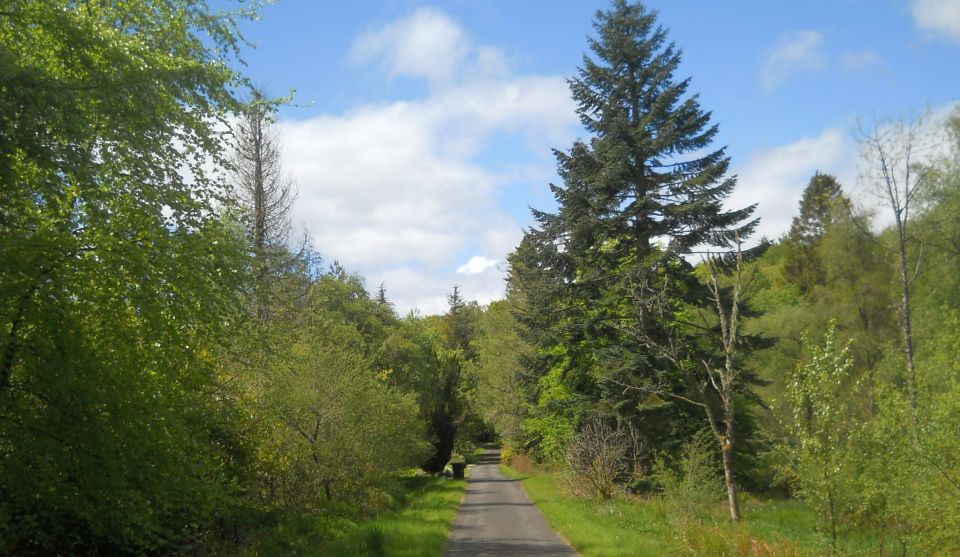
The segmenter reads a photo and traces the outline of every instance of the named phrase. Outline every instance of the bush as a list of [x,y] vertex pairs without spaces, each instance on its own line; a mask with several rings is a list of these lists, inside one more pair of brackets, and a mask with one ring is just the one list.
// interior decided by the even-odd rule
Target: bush
[[512,448],[506,447],[502,447],[500,451],[500,460],[502,464],[509,466],[515,455],[515,453]]
[[668,514],[677,517],[679,521],[684,522],[704,511],[724,497],[724,487],[721,479],[717,473],[718,467],[716,454],[713,448],[713,440],[708,432],[700,432],[683,445],[678,462],[670,463],[659,457],[654,467],[653,479],[660,492],[660,496],[666,507]]
[[577,494],[608,500],[620,490],[617,481],[626,471],[625,459],[628,446],[626,435],[618,429],[614,429],[601,419],[596,418],[585,425],[577,435],[567,451],[566,458],[568,469],[567,479],[572,491]]

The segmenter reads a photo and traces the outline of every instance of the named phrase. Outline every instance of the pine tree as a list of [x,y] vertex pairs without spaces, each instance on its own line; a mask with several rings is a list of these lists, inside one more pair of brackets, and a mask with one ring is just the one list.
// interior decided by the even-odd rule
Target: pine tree
[[376,301],[379,306],[392,306],[392,302],[390,302],[387,296],[385,287],[384,283],[381,282],[380,286],[379,286],[375,297]]
[[432,455],[422,466],[425,471],[433,473],[440,473],[449,461],[459,432],[468,411],[462,391],[463,371],[467,358],[465,352],[468,348],[473,336],[473,326],[466,311],[469,306],[460,293],[459,286],[455,286],[447,297],[448,311],[442,318],[443,340],[434,345],[432,349],[436,374],[432,396],[428,397],[424,409],[434,451]]
[[840,184],[834,176],[817,171],[810,180],[804,191],[799,206],[799,213],[792,221],[791,227],[787,237],[794,242],[806,246],[816,243],[825,233],[827,228],[833,219],[833,213],[839,203],[847,202]]
[[689,79],[675,79],[681,53],[656,21],[656,13],[640,5],[617,0],[610,11],[598,12],[594,25],[596,34],[577,77],[569,81],[582,123],[592,136],[588,143],[576,142],[569,152],[556,152],[563,186],[550,185],[559,207],[556,213],[533,211],[538,226],[526,232],[523,253],[515,253],[511,287],[534,283],[544,299],[538,315],[525,317],[532,322],[549,323],[549,334],[540,336],[541,352],[556,355],[552,365],[564,366],[564,377],[580,398],[593,401],[585,411],[606,414],[635,428],[650,444],[662,447],[677,440],[682,431],[699,427],[700,417],[651,393],[683,390],[682,371],[650,347],[668,337],[667,330],[678,325],[677,307],[703,305],[708,294],[685,258],[701,246],[726,250],[751,233],[758,221],[750,219],[755,206],[729,211],[721,206],[736,185],[724,148],[711,148],[718,129],[699,105],[697,95],[688,95]]
[[804,191],[799,207],[799,214],[793,219],[790,230],[784,240],[785,248],[785,271],[788,279],[799,287],[801,292],[807,294],[817,285],[822,284],[826,281],[824,266],[817,252],[817,247],[830,225],[836,221],[836,211],[846,208],[849,202],[836,178],[818,171],[810,180]]
[[677,81],[673,78],[680,62],[680,51],[667,40],[666,31],[656,23],[656,12],[618,0],[611,11],[597,13],[595,25],[598,37],[588,42],[595,58],[586,55],[578,77],[569,82],[582,123],[594,136],[589,146],[576,145],[569,155],[558,156],[562,170],[587,186],[591,209],[599,219],[599,236],[593,248],[608,247],[612,256],[621,261],[632,257],[638,262],[650,254],[657,239],[667,239],[666,252],[683,255],[699,244],[730,247],[735,237],[746,237],[756,221],[742,223],[753,213],[753,207],[735,211],[724,211],[720,205],[735,187],[735,178],[727,175],[729,159],[722,148],[703,153],[711,146],[718,127],[709,123],[710,115],[700,109],[697,95],[686,96],[689,79]]

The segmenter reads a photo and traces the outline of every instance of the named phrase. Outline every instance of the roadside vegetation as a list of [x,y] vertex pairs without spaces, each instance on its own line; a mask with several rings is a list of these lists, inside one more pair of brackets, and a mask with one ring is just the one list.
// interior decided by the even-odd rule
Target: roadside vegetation
[[346,557],[440,557],[446,545],[449,532],[461,502],[466,481],[420,476],[405,479],[399,483],[389,506],[374,518],[359,516],[353,519],[324,516],[302,516],[284,525],[281,530],[271,532],[271,536],[244,550],[245,554],[270,556],[305,555],[334,555]]
[[652,10],[623,0],[598,13],[582,67],[569,83],[587,137],[555,152],[560,177],[553,211],[538,210],[508,262],[506,298],[483,307],[451,285],[443,315],[398,314],[385,284],[375,289],[292,231],[291,212],[299,188],[281,166],[282,140],[276,131],[278,100],[239,73],[244,45],[236,23],[258,17],[256,1],[224,14],[189,0],[107,1],[10,0],[0,11],[0,555],[440,555],[465,484],[440,477],[451,461],[476,462],[479,443],[501,440],[508,460],[554,526],[585,555],[960,555],[960,114],[934,114],[861,126],[861,174],[883,204],[876,215],[854,202],[849,185],[821,172],[810,177],[791,229],[781,239],[755,238],[756,205],[731,206],[737,181],[711,115],[680,71],[680,53]]
[[[502,464],[502,470],[507,477],[519,480],[551,526],[585,557],[657,557],[674,555],[744,557],[815,557],[830,554],[832,550],[826,539],[818,533],[817,514],[803,501],[774,497],[745,496],[742,501],[743,520],[739,523],[731,523],[722,495],[723,486],[713,468],[686,472],[713,479],[709,484],[698,483],[681,486],[669,480],[654,493],[643,495],[622,494],[606,499],[579,496],[563,471],[543,469],[531,462],[525,462],[516,468]],[[844,538],[835,553],[845,555],[875,555],[879,538],[862,532]]]
[[245,44],[235,31],[238,20],[257,17],[256,2],[225,13],[194,2],[64,2],[46,0],[6,2],[0,17],[0,272],[0,553],[7,555],[336,554],[440,554],[464,483],[437,479],[456,449],[466,453],[490,431],[469,407],[464,369],[474,357],[469,336],[481,310],[452,289],[449,312],[439,316],[397,315],[384,287],[372,293],[360,278],[315,252],[309,242],[292,236],[291,212],[298,188],[280,164],[282,144],[274,128],[279,100],[254,87],[236,70]]
[[736,184],[723,148],[712,145],[717,130],[684,76],[676,76],[681,55],[650,9],[618,0],[598,15],[584,63],[569,85],[589,137],[556,154],[562,184],[552,186],[557,209],[532,211],[535,221],[511,256],[506,300],[491,304],[480,321],[478,396],[491,402],[485,414],[506,443],[505,459],[527,476],[524,482],[553,525],[585,555],[954,555],[960,551],[960,438],[956,434],[960,409],[957,263],[957,202],[960,197],[960,114],[931,114],[859,125],[861,187],[871,188],[879,208],[868,209],[855,202],[849,185],[819,171],[809,179],[790,230],[780,239],[754,238],[755,206],[728,203]]

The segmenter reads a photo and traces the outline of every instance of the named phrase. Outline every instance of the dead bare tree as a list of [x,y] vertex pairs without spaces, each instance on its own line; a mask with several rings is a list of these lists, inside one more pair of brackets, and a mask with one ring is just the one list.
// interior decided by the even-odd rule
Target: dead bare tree
[[571,487],[577,490],[604,500],[613,496],[618,491],[616,481],[625,471],[624,459],[628,448],[628,440],[624,431],[610,426],[606,421],[599,417],[585,423],[569,448],[566,455],[566,461],[572,475],[569,479]]
[[249,226],[253,244],[257,287],[256,300],[256,314],[259,319],[265,318],[264,284],[273,269],[286,254],[286,246],[291,229],[291,210],[296,197],[296,193],[293,180],[282,171],[280,142],[274,129],[276,121],[276,106],[260,89],[255,89],[251,99],[239,116],[233,131],[235,141],[232,159],[232,178],[235,198]]

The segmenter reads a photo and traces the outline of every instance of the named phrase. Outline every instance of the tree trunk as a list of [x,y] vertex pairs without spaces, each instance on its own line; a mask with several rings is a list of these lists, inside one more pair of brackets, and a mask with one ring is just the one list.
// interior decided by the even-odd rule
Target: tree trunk
[[264,153],[263,119],[265,115],[260,107],[255,107],[255,118],[252,124],[252,139],[254,151],[253,188],[254,214],[253,232],[255,263],[255,274],[257,283],[256,302],[256,316],[258,320],[264,320],[266,313],[266,309],[264,301],[263,282],[265,275],[266,264],[264,260],[265,256],[266,220],[266,196],[264,186],[265,182],[263,169]]
[[917,409],[917,397],[916,372],[912,334],[910,299],[910,279],[907,264],[907,253],[905,224],[898,217],[897,222],[898,229],[901,290],[901,327],[904,340],[904,349],[906,360],[906,379],[908,394],[914,414]]
[[734,443],[734,424],[733,401],[730,397],[722,396],[725,432],[721,432],[720,425],[707,397],[705,391],[701,390],[701,395],[703,399],[703,407],[707,415],[709,426],[720,445],[731,522],[739,522],[741,518],[738,493],[735,480]]
[[735,522],[739,522],[741,518],[738,493],[734,477],[733,440],[729,437],[725,437],[722,443],[722,456],[726,488],[731,521]]

